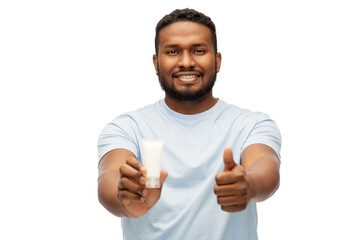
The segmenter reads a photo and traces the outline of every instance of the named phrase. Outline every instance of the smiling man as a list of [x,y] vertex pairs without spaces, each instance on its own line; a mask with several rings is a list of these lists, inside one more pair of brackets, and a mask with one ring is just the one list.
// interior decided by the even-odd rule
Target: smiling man
[[[116,118],[104,128],[99,138],[99,171],[98,188],[99,200],[106,209],[115,215],[121,217],[124,239],[201,239],[212,240],[257,239],[257,221],[256,202],[268,199],[279,187],[279,163],[281,136],[275,123],[266,114],[253,112],[228,104],[213,96],[212,90],[221,65],[221,55],[217,50],[217,45],[215,25],[210,18],[201,13],[191,9],[184,9],[175,11],[161,19],[156,27],[155,48],[156,52],[153,56],[153,62],[161,86],[165,93],[165,98],[155,103]],[[149,139],[162,139],[165,143],[159,189],[145,188],[146,170],[143,164],[143,151],[140,140],[145,138]]]

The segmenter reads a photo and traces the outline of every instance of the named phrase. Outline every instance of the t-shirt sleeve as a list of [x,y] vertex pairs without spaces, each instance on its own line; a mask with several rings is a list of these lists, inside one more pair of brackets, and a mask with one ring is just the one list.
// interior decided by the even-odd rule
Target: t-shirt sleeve
[[108,152],[115,149],[125,149],[130,151],[138,157],[138,146],[135,135],[134,130],[134,121],[129,115],[125,114],[120,116],[115,119],[110,123],[105,126],[100,135],[98,141],[98,160],[100,161],[103,156]]
[[250,117],[253,118],[250,122],[251,122],[251,128],[242,148],[242,151],[247,147],[253,144],[264,144],[272,148],[277,154],[280,161],[281,157],[280,152],[282,139],[281,134],[275,122],[267,115],[263,113],[255,113]]

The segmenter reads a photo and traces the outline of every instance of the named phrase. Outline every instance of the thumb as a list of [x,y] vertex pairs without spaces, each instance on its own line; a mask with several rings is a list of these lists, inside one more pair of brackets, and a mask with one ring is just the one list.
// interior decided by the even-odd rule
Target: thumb
[[236,165],[236,163],[234,162],[232,149],[230,147],[226,147],[228,148],[225,148],[223,155],[224,166],[224,170],[222,171],[231,171]]
[[161,170],[160,177],[160,184],[161,188],[166,179],[168,175],[168,172],[164,170]]

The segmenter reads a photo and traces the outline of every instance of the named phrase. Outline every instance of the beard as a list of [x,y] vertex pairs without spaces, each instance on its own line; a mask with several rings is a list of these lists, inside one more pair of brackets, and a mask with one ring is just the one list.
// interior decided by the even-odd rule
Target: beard
[[158,64],[158,76],[161,87],[165,92],[168,96],[174,99],[182,101],[193,101],[201,99],[203,97],[212,91],[213,86],[214,86],[216,81],[217,73],[215,70],[213,75],[211,75],[209,80],[206,85],[201,88],[197,90],[192,90],[191,88],[191,84],[185,86],[188,87],[184,90],[180,90],[178,89],[173,85],[171,85],[162,77],[159,66]]

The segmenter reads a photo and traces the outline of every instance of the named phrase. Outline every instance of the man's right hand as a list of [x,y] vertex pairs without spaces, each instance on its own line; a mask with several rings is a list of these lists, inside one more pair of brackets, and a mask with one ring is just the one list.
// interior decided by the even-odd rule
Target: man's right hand
[[118,186],[118,198],[124,210],[130,218],[134,218],[139,217],[145,214],[150,208],[154,206],[159,199],[161,194],[162,185],[167,177],[167,172],[162,169],[160,176],[160,189],[150,188],[145,188],[146,176],[146,170],[142,163],[138,161],[135,157],[128,157],[125,163],[121,165],[119,169],[120,173],[120,178]]
[[[110,212],[118,217],[133,218],[139,217],[143,215],[159,200],[162,188],[156,189],[145,188],[145,182],[146,170],[142,164],[138,161],[133,153],[124,149],[115,149],[104,155],[99,164],[98,193],[100,203]],[[167,176],[167,171],[161,171],[160,180],[161,188]]]

